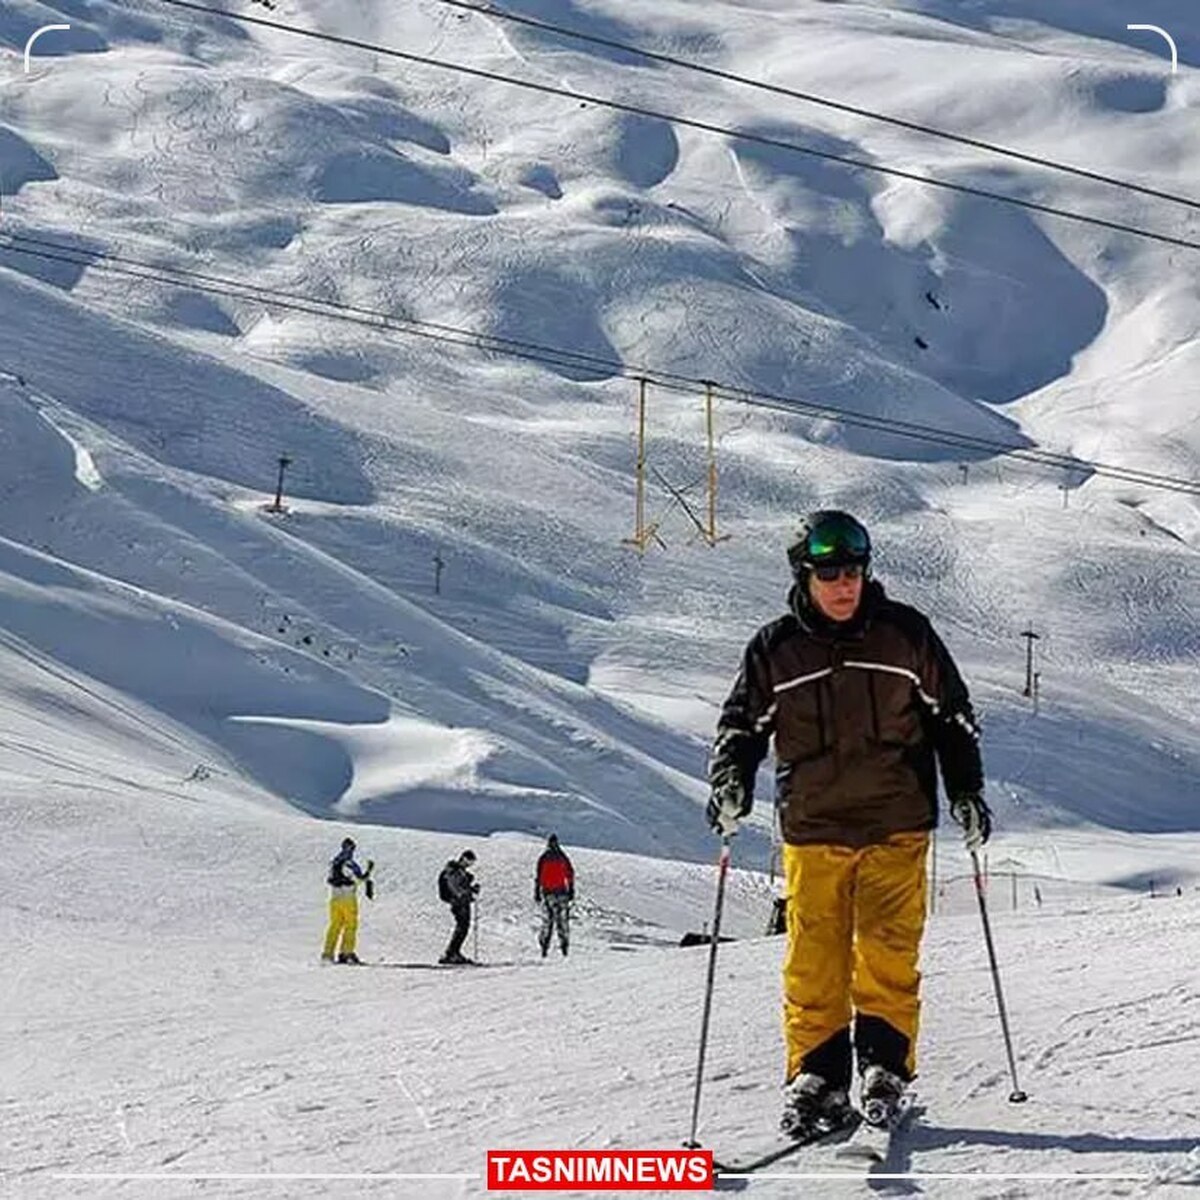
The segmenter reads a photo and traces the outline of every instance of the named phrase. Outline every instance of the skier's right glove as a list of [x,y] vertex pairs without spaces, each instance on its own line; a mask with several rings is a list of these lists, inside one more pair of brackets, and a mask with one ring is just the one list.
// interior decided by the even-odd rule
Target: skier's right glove
[[978,793],[965,793],[950,798],[950,809],[952,817],[962,828],[965,845],[969,852],[975,853],[987,842],[991,834],[992,824],[991,812],[982,795]]
[[731,770],[718,774],[712,781],[712,792],[706,810],[707,819],[714,830],[724,837],[731,837],[737,833],[740,820],[750,812],[751,800],[736,773]]

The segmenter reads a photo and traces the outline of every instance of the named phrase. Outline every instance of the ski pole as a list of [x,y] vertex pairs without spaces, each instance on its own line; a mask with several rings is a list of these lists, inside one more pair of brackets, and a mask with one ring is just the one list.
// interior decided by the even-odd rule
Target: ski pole
[[1019,1086],[1011,1037],[992,935],[986,905],[984,884],[976,850],[970,850],[975,886],[990,965],[991,972],[1013,1086],[1009,1099],[1010,1103],[1022,1103],[1028,1099],[1027,1095]]
[[722,834],[718,864],[718,880],[702,1016],[699,1050],[695,1081],[691,1123],[691,1135],[685,1146],[693,1149],[700,1147],[696,1140],[704,1065],[710,1020],[712,999],[714,988],[716,963],[726,881],[731,855],[731,834]]
[[473,918],[473,955],[476,962],[479,962],[479,902],[478,897],[473,897],[472,901],[474,909]]

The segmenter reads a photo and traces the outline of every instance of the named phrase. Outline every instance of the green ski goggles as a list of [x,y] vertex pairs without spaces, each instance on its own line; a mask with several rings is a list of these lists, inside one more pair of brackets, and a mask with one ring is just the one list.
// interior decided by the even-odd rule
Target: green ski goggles
[[851,518],[838,517],[822,521],[809,531],[804,546],[806,561],[813,565],[864,562],[870,557],[870,541],[866,531],[859,523]]

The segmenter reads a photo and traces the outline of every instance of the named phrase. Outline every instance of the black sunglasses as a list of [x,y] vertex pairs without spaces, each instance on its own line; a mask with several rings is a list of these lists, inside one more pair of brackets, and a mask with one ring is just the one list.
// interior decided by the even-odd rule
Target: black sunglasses
[[856,580],[862,578],[864,571],[863,564],[854,563],[842,565],[819,566],[813,567],[813,575],[822,582],[833,582],[841,578]]

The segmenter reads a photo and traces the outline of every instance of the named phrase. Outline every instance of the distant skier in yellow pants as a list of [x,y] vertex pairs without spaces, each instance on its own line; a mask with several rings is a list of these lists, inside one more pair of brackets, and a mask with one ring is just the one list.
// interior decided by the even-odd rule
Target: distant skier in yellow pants
[[369,859],[365,870],[358,865],[354,858],[356,846],[354,840],[348,837],[343,840],[340,852],[331,862],[327,881],[330,888],[330,917],[321,960],[328,962],[336,962],[347,965],[361,965],[356,950],[358,918],[357,883],[363,881],[368,898],[373,898],[374,887],[371,878],[374,863]]

